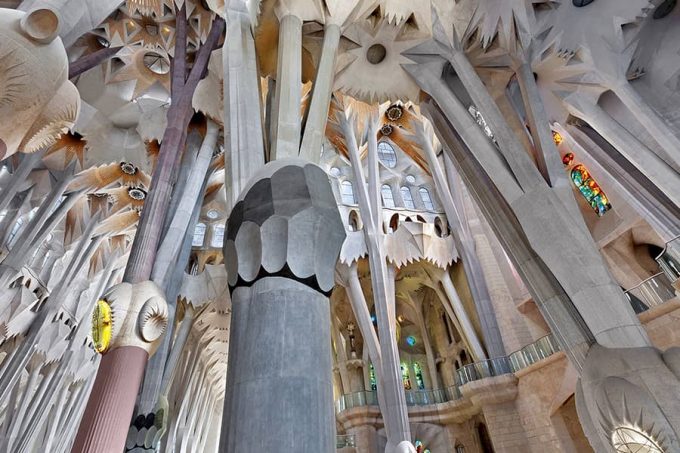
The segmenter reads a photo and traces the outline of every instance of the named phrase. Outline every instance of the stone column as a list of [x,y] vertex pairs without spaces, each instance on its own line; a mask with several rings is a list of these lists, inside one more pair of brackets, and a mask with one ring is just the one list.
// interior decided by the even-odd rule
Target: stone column
[[440,282],[457,318],[461,328],[461,332],[465,337],[471,349],[470,352],[477,361],[487,359],[486,354],[478,338],[471,321],[455,288],[448,272],[444,271],[441,276]]
[[345,233],[326,173],[317,166],[298,159],[285,159],[271,162],[255,175],[237,202],[227,222],[224,252],[232,298],[232,325],[230,333],[230,349],[220,445],[220,452],[253,451],[290,451],[314,453],[329,453],[335,451],[335,420],[332,397],[330,314],[328,295],[334,286],[335,267]]
[[673,129],[668,125],[664,118],[655,111],[649,104],[634,88],[626,79],[622,79],[611,89],[630,111],[637,120],[645,127],[655,140],[663,149],[671,160],[676,166],[680,166],[680,140]]
[[300,143],[301,123],[300,113],[302,90],[301,74],[302,66],[302,20],[293,14],[284,14],[280,19],[276,88],[273,112],[271,138],[270,160],[298,156]]
[[321,149],[325,136],[325,129],[332,92],[332,85],[335,72],[335,59],[341,35],[341,29],[338,25],[331,23],[325,26],[324,40],[319,65],[314,83],[312,97],[307,116],[300,152],[300,157],[316,163],[320,160]]
[[482,327],[482,331],[491,357],[504,356],[506,352],[489,291],[479,257],[475,252],[475,245],[470,235],[468,225],[463,225],[464,212],[459,212],[464,207],[456,204],[442,167],[439,162],[430,141],[426,138],[422,123],[418,123],[421,146],[425,152],[432,175],[439,197],[442,202],[449,223],[452,227],[456,246],[462,255],[462,261]]

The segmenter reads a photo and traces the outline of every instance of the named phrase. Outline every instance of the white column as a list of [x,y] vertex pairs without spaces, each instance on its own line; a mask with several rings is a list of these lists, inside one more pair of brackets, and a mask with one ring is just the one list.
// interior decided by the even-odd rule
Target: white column
[[466,338],[471,348],[471,352],[477,361],[484,360],[487,358],[483,348],[475,331],[471,321],[449,275],[448,271],[444,271],[440,281],[449,301],[458,320],[463,334]]
[[300,157],[314,163],[318,163],[320,159],[321,149],[324,140],[326,125],[332,92],[335,69],[335,61],[341,34],[341,29],[337,24],[326,24],[322,52],[313,87],[313,92],[307,115],[300,153]]
[[301,73],[302,45],[302,19],[292,14],[288,14],[280,18],[276,88],[272,122],[270,159],[274,160],[287,157],[297,157],[299,153],[301,126],[301,119],[300,115],[302,90]]

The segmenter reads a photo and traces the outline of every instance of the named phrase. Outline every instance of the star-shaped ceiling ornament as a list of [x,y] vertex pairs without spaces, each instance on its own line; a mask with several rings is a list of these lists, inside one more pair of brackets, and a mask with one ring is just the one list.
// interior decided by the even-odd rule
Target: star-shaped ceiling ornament
[[406,22],[396,25],[389,22],[387,18],[378,18],[373,15],[367,19],[357,22],[348,27],[345,36],[355,43],[355,47],[338,56],[338,67],[335,79],[335,89],[355,98],[368,103],[402,100],[417,100],[420,88],[402,68],[401,64],[413,63],[401,53],[424,41],[426,38],[409,38],[405,33],[409,26]]

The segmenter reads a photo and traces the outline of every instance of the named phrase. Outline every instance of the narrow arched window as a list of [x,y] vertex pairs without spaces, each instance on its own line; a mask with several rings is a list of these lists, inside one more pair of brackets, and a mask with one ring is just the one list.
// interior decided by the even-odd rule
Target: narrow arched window
[[404,205],[405,208],[411,209],[415,209],[415,205],[412,196],[411,192],[409,188],[405,186],[403,186],[400,190],[401,195]]
[[395,151],[392,145],[387,142],[383,141],[379,143],[377,148],[379,160],[385,165],[390,168],[394,168],[396,166],[397,160]]
[[394,208],[395,206],[393,194],[391,187],[386,184],[381,186],[381,194],[384,207],[389,208]]
[[24,222],[23,218],[19,218],[15,223],[12,228],[8,238],[7,243],[9,246],[13,245],[16,239],[18,234],[22,227]]
[[224,238],[225,226],[223,225],[216,225],[213,230],[213,233],[211,239],[211,246],[214,247],[222,247]]
[[353,186],[351,181],[346,180],[341,182],[341,199],[344,204],[356,204],[356,200],[354,195]]
[[192,247],[201,247],[204,242],[206,230],[206,225],[202,223],[196,224],[192,241]]
[[612,207],[607,197],[595,180],[593,179],[584,165],[578,164],[570,171],[570,178],[581,194],[599,217],[603,215]]
[[424,205],[427,210],[432,211],[434,210],[434,206],[429,192],[427,188],[423,187],[419,187],[419,193],[422,201]]

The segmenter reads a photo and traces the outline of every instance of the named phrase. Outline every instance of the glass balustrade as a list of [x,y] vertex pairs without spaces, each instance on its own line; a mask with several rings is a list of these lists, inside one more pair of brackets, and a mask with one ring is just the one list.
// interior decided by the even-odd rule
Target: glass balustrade
[[339,449],[349,447],[355,447],[355,435],[353,434],[347,434],[345,435],[337,435],[336,438],[336,448]]
[[671,282],[666,273],[661,272],[645,280],[638,285],[625,291],[627,297],[636,312],[640,313],[676,297],[674,289]]
[[667,243],[663,252],[655,259],[670,282],[674,282],[680,278],[680,235]]

